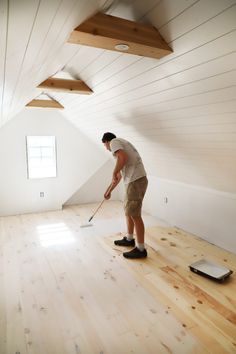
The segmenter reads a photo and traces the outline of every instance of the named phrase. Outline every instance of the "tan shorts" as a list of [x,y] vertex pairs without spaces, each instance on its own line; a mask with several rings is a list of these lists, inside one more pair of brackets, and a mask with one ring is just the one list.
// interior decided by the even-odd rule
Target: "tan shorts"
[[141,216],[142,202],[147,188],[148,182],[147,177],[145,176],[127,184],[126,189],[126,194],[124,204],[125,215],[130,216]]

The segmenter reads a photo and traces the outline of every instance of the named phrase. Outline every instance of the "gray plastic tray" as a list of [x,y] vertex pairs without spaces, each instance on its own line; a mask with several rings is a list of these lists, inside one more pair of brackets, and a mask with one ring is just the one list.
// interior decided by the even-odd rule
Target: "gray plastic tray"
[[191,271],[207,277],[218,281],[222,281],[229,277],[233,272],[229,269],[220,265],[218,265],[212,262],[203,259],[200,260],[194,263],[189,266]]

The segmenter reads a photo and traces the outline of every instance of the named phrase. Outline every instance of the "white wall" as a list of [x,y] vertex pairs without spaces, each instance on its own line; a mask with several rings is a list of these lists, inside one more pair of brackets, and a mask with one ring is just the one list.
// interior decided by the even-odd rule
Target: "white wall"
[[[100,167],[98,171],[91,176],[86,183],[79,188],[74,194],[65,204],[68,205],[81,204],[99,202],[103,199],[104,192],[110,184],[115,163],[110,159]],[[120,184],[112,192],[111,200],[118,200],[120,192]]]
[[[44,109],[25,109],[0,130],[0,164],[1,168],[0,179],[0,216],[9,215],[47,210],[53,210],[60,209],[63,203],[71,197],[78,188],[86,182],[91,175],[105,163],[107,156],[88,139],[83,135],[57,111]],[[38,179],[28,180],[27,175],[26,148],[25,137],[28,135],[55,135],[57,142],[57,166],[58,174],[57,178]],[[45,198],[40,198],[40,192],[44,192]]]
[[[225,193],[219,191],[181,183],[149,176],[149,187],[144,202],[144,210],[150,214],[163,220],[172,226],[176,226],[200,237],[212,243],[230,251],[236,253],[236,194]],[[169,198],[167,203],[165,198]]]

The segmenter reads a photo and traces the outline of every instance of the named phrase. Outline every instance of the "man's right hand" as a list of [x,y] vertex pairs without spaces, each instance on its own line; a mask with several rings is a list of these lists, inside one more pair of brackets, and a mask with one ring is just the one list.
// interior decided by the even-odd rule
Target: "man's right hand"
[[107,191],[109,192],[106,191],[104,195],[104,198],[107,200],[111,198],[111,192]]
[[104,194],[104,198],[108,200],[109,199],[111,198],[111,191],[113,190],[112,186],[113,187],[111,183],[110,186],[109,186]]

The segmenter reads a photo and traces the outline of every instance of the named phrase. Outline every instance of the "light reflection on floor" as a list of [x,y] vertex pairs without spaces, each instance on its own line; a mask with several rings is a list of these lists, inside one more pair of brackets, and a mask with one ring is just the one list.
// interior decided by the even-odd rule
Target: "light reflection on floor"
[[[78,217],[78,227],[75,227],[73,230],[66,225],[66,223],[62,222],[47,224],[42,224],[37,226],[37,232],[39,236],[39,241],[42,247],[51,247],[55,246],[71,244],[80,241],[85,235],[86,239],[86,242],[88,242],[87,236],[91,236],[102,237],[116,233],[123,232],[124,234],[126,230],[125,219],[124,217],[119,218],[105,219],[98,218],[94,219],[92,227],[81,227],[82,224]],[[145,215],[144,219],[146,228],[157,224],[156,218],[150,217],[152,216]]]
[[39,239],[41,246],[45,247],[49,247],[53,246],[60,245],[70,244],[76,241],[75,238],[70,230],[66,224],[62,222],[54,224],[41,225],[37,226],[37,231],[39,235]]

